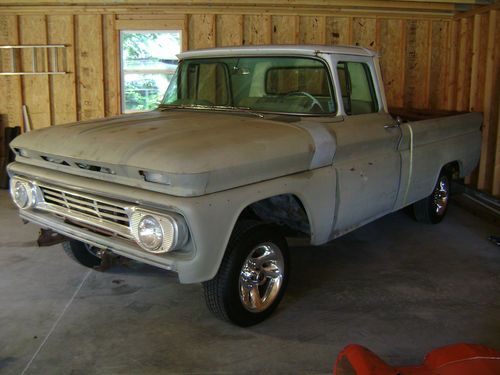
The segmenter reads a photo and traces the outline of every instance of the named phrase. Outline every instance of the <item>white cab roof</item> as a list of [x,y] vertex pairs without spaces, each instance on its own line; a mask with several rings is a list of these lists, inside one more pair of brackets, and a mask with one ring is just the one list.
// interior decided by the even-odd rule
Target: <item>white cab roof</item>
[[212,57],[239,56],[266,55],[316,55],[321,53],[326,54],[335,54],[352,55],[372,57],[378,55],[375,51],[359,46],[344,46],[338,45],[334,46],[312,45],[267,45],[265,46],[250,46],[203,49],[184,52],[177,55],[181,59],[189,58]]

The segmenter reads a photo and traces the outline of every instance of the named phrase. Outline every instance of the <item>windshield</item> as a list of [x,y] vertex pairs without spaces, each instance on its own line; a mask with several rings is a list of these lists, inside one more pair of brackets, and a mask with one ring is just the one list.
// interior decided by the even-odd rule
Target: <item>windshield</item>
[[302,114],[329,114],[336,113],[335,101],[332,94],[331,83],[326,65],[318,59],[299,57],[231,57],[227,58],[193,59],[182,60],[165,94],[161,107],[190,107],[246,109],[262,112],[272,112]]

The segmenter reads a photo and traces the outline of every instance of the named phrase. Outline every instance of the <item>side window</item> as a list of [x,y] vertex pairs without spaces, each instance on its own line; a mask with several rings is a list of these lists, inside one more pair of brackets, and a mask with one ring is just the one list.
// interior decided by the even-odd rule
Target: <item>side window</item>
[[379,108],[377,101],[373,82],[370,70],[367,64],[356,62],[338,62],[337,69],[344,108],[347,115],[356,115],[377,112]]

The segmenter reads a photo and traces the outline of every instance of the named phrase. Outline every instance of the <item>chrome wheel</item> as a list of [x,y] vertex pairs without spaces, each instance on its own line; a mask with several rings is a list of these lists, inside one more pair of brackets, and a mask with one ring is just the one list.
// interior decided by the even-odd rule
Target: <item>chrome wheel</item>
[[449,196],[449,190],[448,181],[445,177],[441,177],[437,185],[433,195],[435,209],[435,213],[440,216],[444,214],[446,210],[448,202]]
[[283,255],[279,247],[273,243],[269,242],[260,244],[254,248],[244,262],[239,277],[239,293],[240,299],[245,309],[251,312],[256,313],[263,311],[269,307],[274,301],[278,295],[283,283],[285,266]]
[[104,250],[95,246],[85,243],[84,244],[85,250],[93,256],[98,258],[101,259],[102,259],[103,252]]

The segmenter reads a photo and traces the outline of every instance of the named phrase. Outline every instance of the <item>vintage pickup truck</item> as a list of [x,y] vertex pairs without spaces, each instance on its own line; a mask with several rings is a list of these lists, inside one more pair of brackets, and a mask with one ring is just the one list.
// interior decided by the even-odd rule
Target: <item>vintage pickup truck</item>
[[180,54],[178,68],[158,109],[153,111],[52,127],[20,135],[11,144],[17,160],[9,166],[11,195],[23,219],[58,232],[71,239],[64,245],[65,251],[85,266],[94,267],[110,254],[127,257],[176,272],[181,283],[202,283],[208,308],[219,317],[241,326],[256,324],[270,315],[283,297],[289,276],[289,258],[286,239],[295,235],[307,236],[313,246],[323,244],[393,211],[412,205],[417,220],[436,223],[445,216],[450,190],[450,179],[466,176],[476,167],[480,152],[482,114],[471,113],[413,121],[394,119],[388,112],[377,54],[362,47],[324,46],[260,46],[191,51]]

